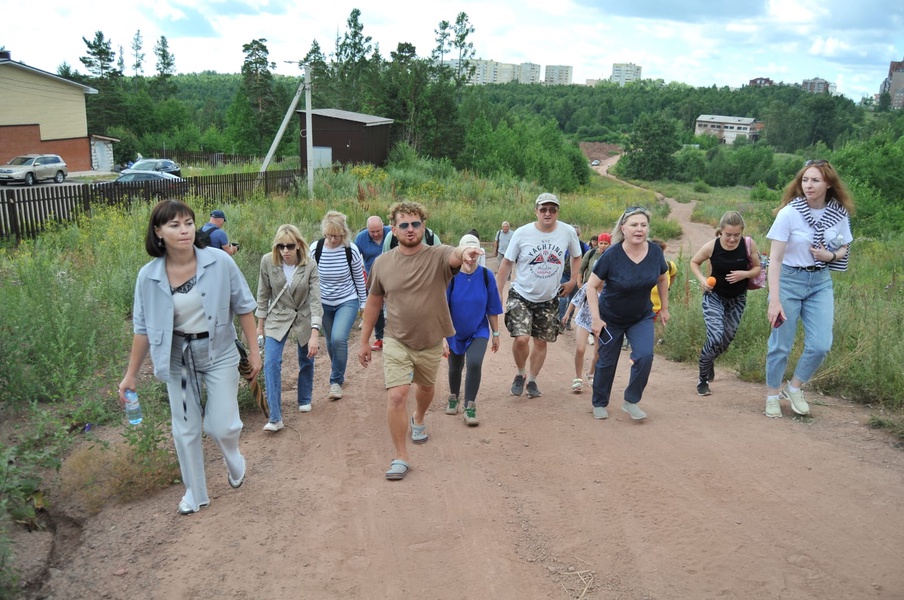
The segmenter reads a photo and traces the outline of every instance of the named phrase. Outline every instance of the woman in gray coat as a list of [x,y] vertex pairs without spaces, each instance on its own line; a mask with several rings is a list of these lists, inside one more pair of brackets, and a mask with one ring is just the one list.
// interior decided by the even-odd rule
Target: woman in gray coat
[[265,335],[264,364],[265,384],[270,416],[269,422],[263,427],[265,431],[275,432],[284,428],[281,411],[281,374],[284,346],[290,336],[297,342],[299,368],[297,395],[299,411],[310,412],[313,386],[314,358],[317,353],[323,312],[321,301],[317,264],[309,256],[309,249],[299,230],[294,225],[284,224],[279,227],[274,237],[272,252],[264,255],[261,261],[257,295],[257,334]]

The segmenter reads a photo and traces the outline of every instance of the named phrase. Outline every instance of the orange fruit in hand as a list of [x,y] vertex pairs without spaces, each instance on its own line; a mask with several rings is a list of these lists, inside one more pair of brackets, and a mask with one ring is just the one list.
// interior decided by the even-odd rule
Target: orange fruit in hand
[[711,276],[707,278],[706,282],[708,286],[712,288],[716,285],[717,281],[715,277]]

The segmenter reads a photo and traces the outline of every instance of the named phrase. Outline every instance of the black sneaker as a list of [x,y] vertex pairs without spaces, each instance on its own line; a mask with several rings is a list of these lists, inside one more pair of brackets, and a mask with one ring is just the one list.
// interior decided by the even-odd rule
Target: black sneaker
[[529,398],[533,398],[543,396],[539,389],[535,381],[529,381],[527,384],[527,394]]
[[525,380],[525,375],[516,375],[513,382],[511,387],[511,391],[512,395],[519,396],[523,395]]
[[706,396],[711,395],[711,391],[706,381],[700,381],[697,385],[697,392],[699,396]]

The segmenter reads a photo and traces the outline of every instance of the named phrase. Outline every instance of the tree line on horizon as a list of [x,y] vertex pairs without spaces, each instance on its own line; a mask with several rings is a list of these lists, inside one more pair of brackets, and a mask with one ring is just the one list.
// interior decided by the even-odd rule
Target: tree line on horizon
[[[600,141],[621,145],[628,152],[623,166],[632,177],[706,181],[712,185],[754,185],[758,178],[770,187],[777,186],[785,171],[767,168],[773,153],[822,154],[879,136],[894,142],[902,135],[901,115],[879,107],[859,106],[843,96],[809,93],[795,86],[695,87],[682,83],[645,80],[621,86],[605,81],[593,86],[552,86],[514,83],[476,86],[466,85],[472,73],[474,27],[463,11],[452,21],[441,21],[434,31],[436,45],[423,57],[411,43],[401,42],[385,59],[379,47],[365,34],[360,10],[354,8],[329,55],[315,39],[299,64],[311,67],[313,106],[373,114],[394,119],[392,143],[405,143],[419,156],[451,162],[455,167],[489,175],[500,172],[539,182],[552,189],[570,192],[586,182],[590,172],[575,142]],[[79,59],[89,74],[80,74],[64,63],[58,74],[96,87],[100,93],[87,98],[89,131],[122,139],[114,148],[121,163],[138,153],[164,147],[187,151],[228,152],[264,156],[302,78],[276,75],[263,37],[242,45],[245,58],[238,74],[199,73],[175,74],[175,60],[163,35],[154,43],[155,74],[144,76],[144,43],[139,30],[132,39],[127,69],[125,51],[113,52],[112,43],[99,30],[91,41],[83,37],[87,54]],[[695,120],[702,114],[752,117],[764,124],[762,138],[749,149],[740,170],[712,138],[694,136]],[[298,152],[299,120],[293,118],[277,152],[289,156]],[[704,154],[679,149],[690,145],[702,146]]]

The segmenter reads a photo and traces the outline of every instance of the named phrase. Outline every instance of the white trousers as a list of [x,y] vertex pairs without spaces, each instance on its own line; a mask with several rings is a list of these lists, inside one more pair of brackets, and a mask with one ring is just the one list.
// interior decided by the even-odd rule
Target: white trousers
[[[210,360],[208,339],[188,340],[174,335],[169,377],[167,387],[172,417],[172,433],[186,491],[183,499],[195,510],[209,503],[204,464],[202,441],[202,430],[218,444],[223,454],[228,471],[233,480],[240,480],[245,474],[245,460],[239,450],[239,438],[243,425],[240,417],[237,399],[239,376],[237,368],[239,360],[237,348],[213,364]],[[200,391],[202,381],[207,388],[207,400],[202,414]],[[183,378],[183,349],[189,357]]]

